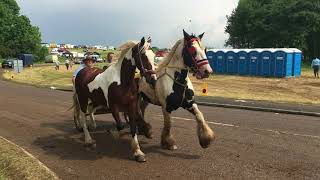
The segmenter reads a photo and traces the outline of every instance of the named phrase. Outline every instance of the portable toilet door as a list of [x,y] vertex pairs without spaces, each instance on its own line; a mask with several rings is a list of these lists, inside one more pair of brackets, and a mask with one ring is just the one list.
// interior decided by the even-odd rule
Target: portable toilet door
[[215,57],[217,62],[217,66],[216,71],[217,73],[222,74],[226,72],[226,63],[225,56],[225,52],[221,50],[220,50],[216,52],[216,56]]
[[302,51],[301,51],[298,49],[295,48],[291,50],[293,50],[293,64],[292,75],[295,77],[300,77],[301,75],[301,69],[302,55]]
[[236,74],[237,72],[237,66],[238,68],[237,59],[237,55],[234,50],[230,50],[232,51],[227,51],[226,54],[226,59],[227,65],[226,63],[227,68],[227,72],[225,73],[230,74]]
[[258,76],[259,74],[258,67],[259,69],[259,55],[260,55],[258,51],[257,50],[253,50],[249,52],[249,75],[252,76]]
[[249,65],[248,52],[244,50],[240,50],[237,54],[238,62],[238,74],[241,75],[248,75],[249,73]]
[[210,65],[214,72],[216,71],[217,65],[216,61],[215,52],[212,50],[207,50],[207,53],[206,54]]
[[292,76],[293,55],[293,54],[292,50],[291,52],[285,49],[279,49],[281,50],[277,50],[274,54],[275,67],[275,71],[274,73],[275,77],[287,77]]
[[260,67],[260,71],[259,75],[264,77],[268,77],[272,76],[272,56],[273,56],[272,52],[268,50],[265,50],[261,52],[259,65]]

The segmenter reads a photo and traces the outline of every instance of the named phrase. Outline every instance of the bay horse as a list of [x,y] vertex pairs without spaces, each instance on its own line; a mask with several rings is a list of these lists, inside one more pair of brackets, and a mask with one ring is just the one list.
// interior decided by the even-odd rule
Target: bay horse
[[[86,121],[86,115],[90,116],[91,123],[94,129],[95,127],[94,114],[97,108],[103,107],[111,112],[116,122],[117,128],[119,131],[124,128],[120,120],[119,112],[126,112],[129,117],[129,122],[132,138],[131,146],[135,160],[143,163],[145,161],[144,154],[140,149],[136,131],[137,131],[137,124],[141,118],[138,103],[138,86],[134,79],[136,68],[140,70],[141,75],[151,84],[155,84],[156,78],[154,63],[154,53],[149,49],[151,40],[146,41],[143,37],[139,43],[129,41],[123,45],[119,60],[104,70],[104,71],[98,68],[92,68],[86,67],[80,71],[75,80],[76,102],[74,102],[80,110],[77,116],[80,120],[81,125],[85,136],[85,145],[95,147],[95,141],[91,138]],[[140,127],[147,129],[149,124],[140,124]],[[80,118],[81,116],[85,118]]]
[[145,79],[140,80],[139,85],[139,92],[142,98],[140,104],[142,113],[144,117],[146,107],[150,103],[161,106],[164,118],[164,126],[161,137],[161,146],[165,149],[173,150],[177,148],[176,142],[171,130],[171,112],[176,110],[180,107],[185,109],[195,116],[197,123],[197,131],[199,142],[202,148],[207,148],[214,139],[215,137],[214,133],[205,120],[194,99],[194,91],[193,86],[188,76],[189,69],[193,69],[197,79],[207,78],[212,71],[207,59],[205,47],[202,45],[201,40],[204,34],[204,33],[197,37],[194,35],[190,35],[183,30],[184,38],[177,41],[175,45],[172,48],[170,52],[159,64],[156,70],[157,80],[155,87],[150,86]]

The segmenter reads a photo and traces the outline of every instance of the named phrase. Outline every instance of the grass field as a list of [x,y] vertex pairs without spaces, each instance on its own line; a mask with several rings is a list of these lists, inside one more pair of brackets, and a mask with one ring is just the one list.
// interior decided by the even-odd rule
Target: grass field
[[[320,104],[320,79],[314,79],[313,74],[309,66],[304,66],[302,69],[302,76],[299,78],[271,78],[249,77],[225,75],[213,75],[204,80],[198,80],[194,77],[190,76],[194,86],[196,95],[202,95],[202,91],[204,84],[208,84],[208,96],[223,97],[238,99],[257,100],[264,100],[276,102],[306,103],[309,104]],[[55,87],[70,88],[71,90],[72,84],[71,79],[73,71],[67,71],[65,67],[61,66],[59,71],[56,71],[53,66],[48,67],[39,67],[31,69],[27,69],[20,74],[8,73],[3,74],[5,78],[13,80],[17,82],[30,84],[42,87],[49,87],[53,86]],[[104,63],[99,63],[98,66],[103,67]],[[78,68],[75,65],[73,69]]]
[[9,179],[27,179],[31,180],[36,179],[56,179],[56,177],[50,172],[45,168],[42,166],[40,166],[37,160],[29,156],[19,148],[15,145],[10,143],[4,139],[0,137],[0,180]]
[[5,180],[6,179],[2,173],[0,171],[0,180]]

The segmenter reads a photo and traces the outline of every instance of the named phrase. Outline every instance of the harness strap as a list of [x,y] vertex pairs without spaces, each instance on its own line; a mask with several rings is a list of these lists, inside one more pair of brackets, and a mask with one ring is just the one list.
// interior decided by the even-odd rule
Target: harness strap
[[182,68],[178,67],[168,66],[169,67],[165,67],[165,72],[158,77],[158,80],[166,75],[171,79],[175,82],[173,83],[175,83],[183,87],[183,91],[182,98],[180,103],[180,107],[181,107],[185,98],[185,94],[188,86],[187,87],[187,83],[185,84],[183,84],[179,82],[167,72],[167,68],[172,68],[181,69],[185,69],[189,71],[187,68]]

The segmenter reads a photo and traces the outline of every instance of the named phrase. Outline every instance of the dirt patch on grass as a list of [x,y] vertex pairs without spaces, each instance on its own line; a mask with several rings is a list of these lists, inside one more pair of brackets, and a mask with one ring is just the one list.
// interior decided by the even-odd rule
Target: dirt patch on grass
[[37,179],[58,179],[57,176],[36,159],[28,154],[22,149],[12,143],[1,137],[0,138],[0,178],[7,179],[28,179],[32,180]]

